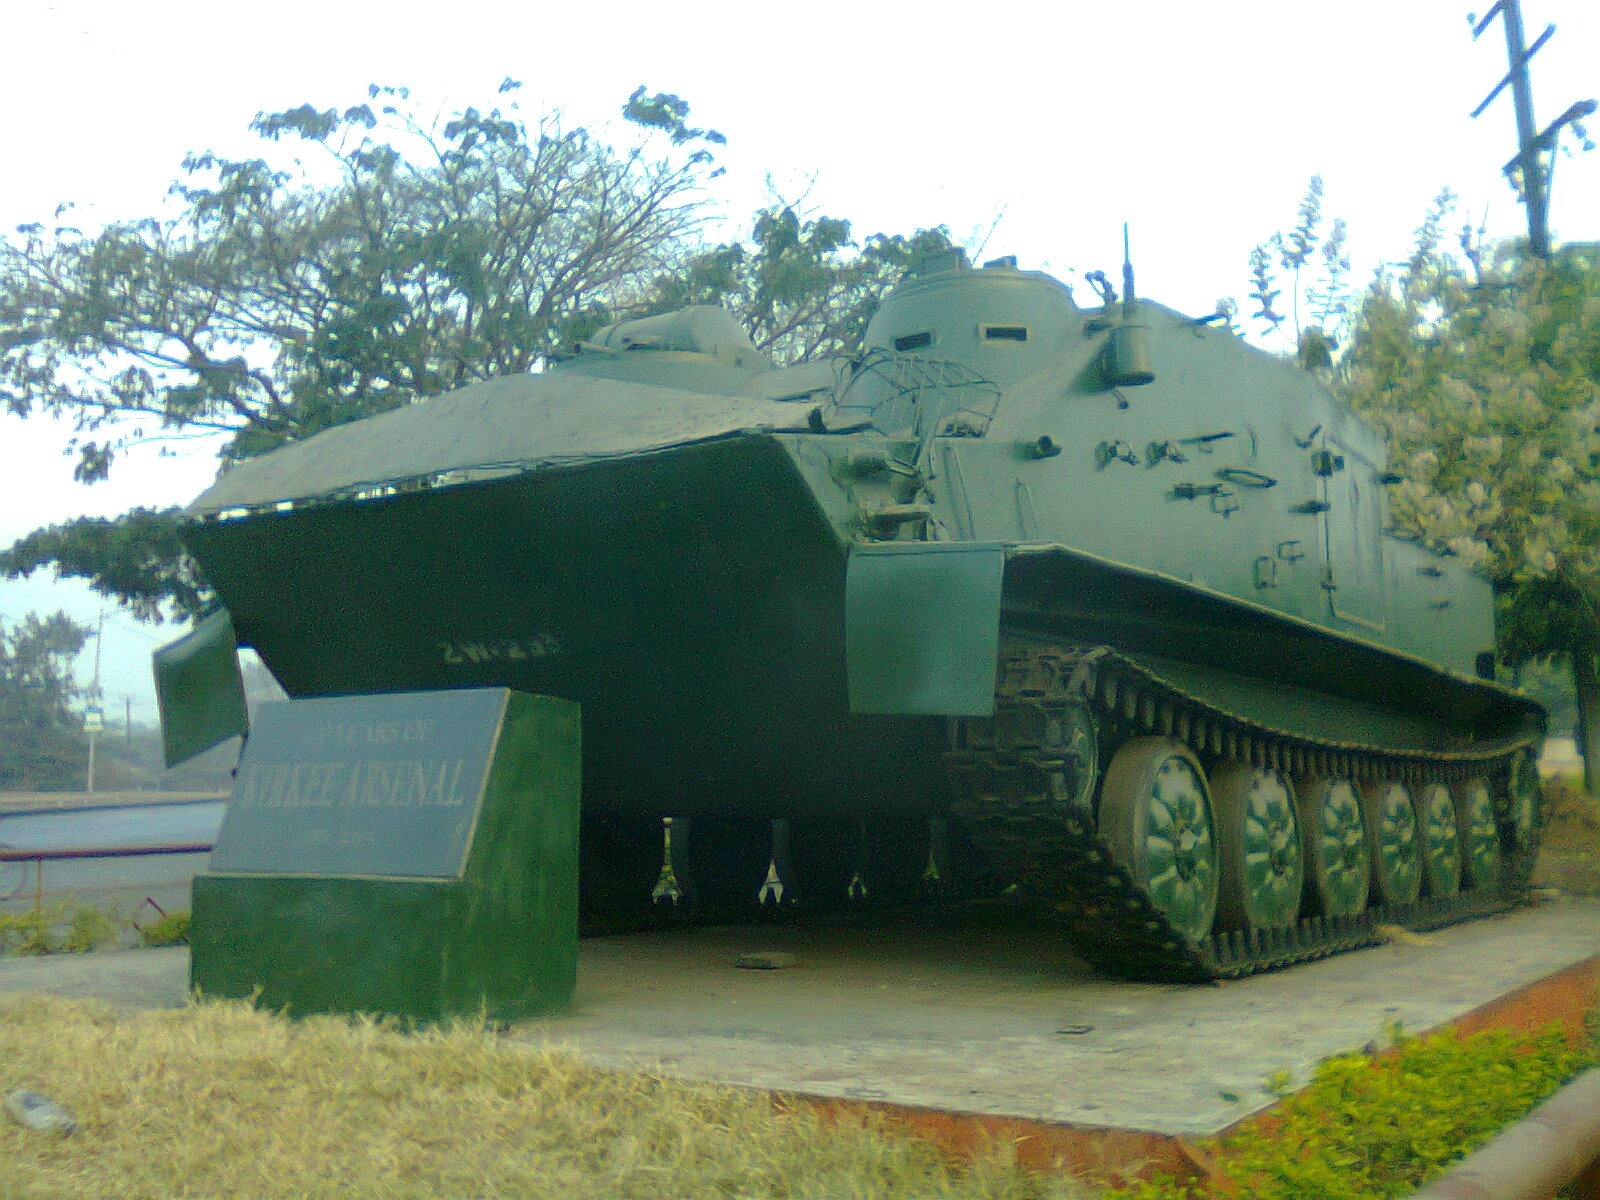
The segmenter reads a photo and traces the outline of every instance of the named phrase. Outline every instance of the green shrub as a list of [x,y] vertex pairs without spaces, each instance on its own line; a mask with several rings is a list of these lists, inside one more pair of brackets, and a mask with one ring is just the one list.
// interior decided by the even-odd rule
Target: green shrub
[[60,904],[36,910],[30,909],[14,914],[0,914],[0,954],[13,955],[40,955],[54,952],[56,948],[52,928],[61,919],[64,910]]
[[1354,1054],[1322,1062],[1309,1085],[1246,1127],[1200,1145],[1218,1177],[1216,1189],[1203,1181],[1191,1187],[1166,1179],[1108,1193],[1106,1200],[1198,1200],[1220,1194],[1246,1195],[1261,1200],[1295,1200],[1312,1195],[1332,1200],[1372,1200],[1406,1195],[1525,1114],[1574,1075],[1598,1062],[1593,1041],[1572,1044],[1558,1028],[1532,1034],[1493,1029],[1462,1037],[1452,1032],[1400,1040],[1392,1053],[1375,1058]]
[[140,929],[140,936],[142,944],[147,947],[160,947],[189,944],[190,913],[186,910],[176,910],[170,913],[163,914],[159,920]]
[[115,942],[124,923],[114,911],[110,912],[91,906],[79,905],[72,910],[67,929],[58,947],[61,952],[80,953],[96,950]]
[[78,953],[96,950],[116,942],[127,921],[117,910],[59,902],[12,914],[0,914],[0,955],[40,955],[64,952]]

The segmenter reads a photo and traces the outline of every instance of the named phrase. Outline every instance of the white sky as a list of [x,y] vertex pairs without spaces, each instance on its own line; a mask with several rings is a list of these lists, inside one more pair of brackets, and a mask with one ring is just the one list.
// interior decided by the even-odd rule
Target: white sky
[[[945,223],[960,241],[995,229],[983,250],[1061,275],[1119,266],[1121,222],[1131,222],[1140,293],[1199,314],[1225,294],[1244,299],[1249,248],[1291,221],[1309,176],[1324,175],[1329,215],[1347,218],[1359,276],[1408,252],[1412,232],[1444,185],[1498,236],[1524,232],[1524,217],[1498,170],[1515,151],[1509,91],[1477,122],[1466,116],[1507,70],[1500,23],[1474,44],[1467,19],[1474,0],[1346,0],[1342,3],[1158,0],[1037,5],[664,3],[613,0],[609,5],[278,1],[264,6],[166,0],[11,0],[0,23],[6,54],[0,77],[0,228],[50,218],[58,202],[76,201],[81,222],[153,213],[188,150],[252,153],[247,123],[260,110],[358,103],[370,82],[406,85],[431,105],[491,104],[502,77],[521,79],[524,114],[560,106],[573,123],[609,122],[635,86],[678,93],[692,104],[692,120],[728,135],[716,200],[739,222],[761,202],[769,174],[784,194],[854,223],[858,235]],[[105,485],[76,486],[61,448],[70,431],[47,420],[0,417],[0,545],[46,522],[189,500],[209,481],[207,454],[126,460]],[[1600,5],[1591,0],[1524,0],[1529,41],[1552,22],[1559,31],[1533,62],[1536,115],[1541,127],[1573,102],[1600,94]],[[138,718],[152,715],[147,650],[168,631],[135,628],[124,616],[107,626],[103,680],[113,718],[131,693]],[[1559,162],[1551,223],[1559,240],[1600,240],[1600,152]],[[40,579],[0,586],[0,614],[61,607],[92,621],[99,604],[88,592]]]

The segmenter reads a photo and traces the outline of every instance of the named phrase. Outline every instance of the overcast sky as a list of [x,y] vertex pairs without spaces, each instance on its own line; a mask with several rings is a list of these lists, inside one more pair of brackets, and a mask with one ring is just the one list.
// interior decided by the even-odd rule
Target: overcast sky
[[[50,217],[59,202],[76,202],[80,221],[113,220],[155,212],[186,151],[251,152],[247,123],[259,110],[358,103],[370,82],[409,86],[431,106],[491,105],[503,77],[521,79],[524,114],[560,107],[572,123],[608,123],[635,86],[678,93],[692,104],[692,119],[728,135],[715,199],[737,224],[764,198],[769,177],[783,196],[853,222],[858,235],[944,224],[958,237],[1064,277],[1119,265],[1121,223],[1130,222],[1141,293],[1188,312],[1208,312],[1220,295],[1244,299],[1249,248],[1289,222],[1311,174],[1325,177],[1328,214],[1347,218],[1359,273],[1404,256],[1431,199],[1447,185],[1463,197],[1463,212],[1501,236],[1525,231],[1524,217],[1498,170],[1516,149],[1509,92],[1476,122],[1467,115],[1507,70],[1501,25],[1472,42],[1466,0],[1199,3],[1156,0],[1019,6],[911,4],[497,4],[460,0],[447,5],[290,0],[235,6],[162,0],[11,0],[4,15],[7,66],[0,74],[0,229]],[[92,489],[73,484],[60,425],[0,417],[0,545],[45,522],[190,500],[212,476],[210,453],[133,457]],[[1523,0],[1530,42],[1551,22],[1559,31],[1533,62],[1536,114],[1542,126],[1576,100],[1600,96],[1600,5],[1591,0]],[[1600,152],[1559,161],[1551,223],[1559,240],[1600,240]],[[107,628],[105,687],[115,716],[123,693],[136,696],[136,715],[149,716],[148,649],[168,631],[139,630],[123,617]],[[40,579],[0,587],[0,614],[63,606],[92,621],[98,601]]]

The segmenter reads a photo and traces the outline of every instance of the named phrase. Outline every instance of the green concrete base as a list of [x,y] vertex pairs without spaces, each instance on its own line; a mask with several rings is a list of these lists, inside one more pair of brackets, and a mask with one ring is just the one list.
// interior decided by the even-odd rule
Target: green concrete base
[[[500,691],[505,703],[485,705],[485,693],[437,693],[290,702],[276,721],[266,712],[248,750],[212,865],[225,868],[195,878],[193,889],[191,984],[208,997],[258,997],[261,1005],[299,1015],[322,1012],[375,1012],[430,1022],[460,1016],[508,1021],[559,1010],[569,1004],[576,981],[579,776],[578,712],[569,702]],[[362,868],[380,870],[385,860],[427,863],[417,844],[433,829],[398,799],[380,807],[351,800],[368,795],[348,785],[350,757],[318,752],[318,729],[356,729],[362,721],[388,722],[421,706],[431,729],[453,724],[454,745],[468,745],[473,727],[480,727],[484,770],[455,772],[471,796],[429,794],[428,804],[463,814],[437,858],[460,863],[433,876],[405,878],[293,873],[293,865],[335,846],[358,844]],[[292,771],[296,790],[263,788],[260,780],[284,778]],[[319,793],[305,780],[346,780]],[[385,778],[410,777],[390,766]]]
[[472,888],[460,883],[278,878],[231,878],[213,875],[196,877],[193,892],[191,983],[203,996],[256,997],[262,1006],[299,1015],[324,1012],[377,1012],[430,1021],[480,1013],[504,1022],[557,1011],[569,1004],[576,981],[576,939],[541,937],[532,922],[479,930],[471,937]]

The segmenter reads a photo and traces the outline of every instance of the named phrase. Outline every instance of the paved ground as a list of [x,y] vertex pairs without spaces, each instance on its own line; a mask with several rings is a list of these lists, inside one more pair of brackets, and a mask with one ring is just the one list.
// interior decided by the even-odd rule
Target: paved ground
[[[604,939],[585,945],[575,1009],[566,1016],[526,1028],[527,1035],[572,1045],[585,1059],[608,1065],[657,1066],[668,1073],[837,1097],[872,1099],[951,1110],[1184,1134],[1209,1133],[1270,1102],[1262,1083],[1285,1067],[1301,1081],[1322,1057],[1363,1046],[1391,1019],[1414,1031],[1434,1027],[1600,951],[1600,903],[1572,901],[1441,931],[1425,946],[1386,946],[1236,983],[1202,987],[1135,985],[1098,978],[1049,935],[899,926],[870,931],[805,928],[718,929],[679,937]],[[782,971],[740,971],[730,965],[735,954],[752,948],[793,952],[801,965]]]
[[0,995],[30,993],[100,1001],[122,1011],[181,1006],[187,1002],[188,976],[188,952],[184,947],[28,958],[0,958]]
[[[215,839],[225,807],[220,800],[191,798],[182,802],[159,798],[155,801],[20,812],[0,812],[0,847],[18,851],[51,850],[74,847],[190,845],[211,843]],[[66,900],[130,911],[148,896],[163,909],[188,908],[191,878],[208,867],[209,855],[201,854],[131,856],[99,859],[46,860],[41,864],[33,862],[0,862],[0,914],[21,911],[34,906],[36,882],[42,885],[42,899],[47,903]]]
[[[1600,902],[1568,900],[1432,934],[1430,945],[1391,945],[1236,983],[1198,987],[1135,985],[1100,979],[1046,933],[1001,929],[951,917],[885,919],[872,926],[755,926],[596,938],[582,943],[578,994],[570,1014],[517,1028],[514,1037],[563,1045],[588,1061],[756,1087],[1086,1125],[1191,1134],[1209,1133],[1270,1102],[1262,1082],[1285,1067],[1301,1080],[1321,1057],[1362,1046],[1390,1019],[1420,1031],[1449,1021],[1525,984],[1600,952]],[[0,993],[25,991],[98,998],[122,1008],[177,1005],[185,999],[187,954],[170,949],[0,962]],[[746,950],[796,954],[798,965],[774,971],[736,969],[732,960]]]

